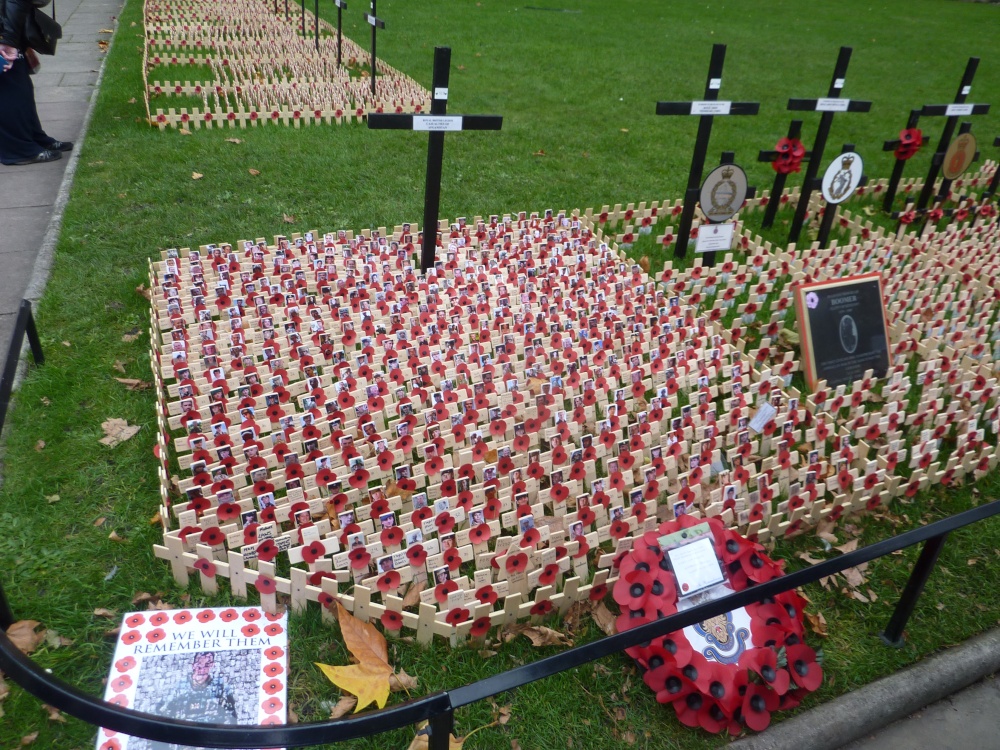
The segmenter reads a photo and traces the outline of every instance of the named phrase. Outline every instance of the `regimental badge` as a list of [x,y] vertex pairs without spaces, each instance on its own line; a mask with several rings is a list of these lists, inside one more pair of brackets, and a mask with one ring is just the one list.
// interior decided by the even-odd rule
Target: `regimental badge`
[[701,210],[712,223],[724,222],[738,212],[744,203],[748,191],[746,174],[742,168],[734,164],[724,164],[712,171],[704,181],[700,194],[700,202]]
[[723,664],[735,664],[746,649],[750,634],[749,629],[743,627],[737,628],[732,619],[732,613],[727,613],[702,621],[694,626],[695,631],[707,641],[710,645],[702,651],[706,659]]

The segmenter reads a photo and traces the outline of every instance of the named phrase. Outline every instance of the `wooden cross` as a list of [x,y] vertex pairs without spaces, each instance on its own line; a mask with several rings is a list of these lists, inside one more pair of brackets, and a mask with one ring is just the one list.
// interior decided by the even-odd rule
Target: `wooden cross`
[[789,99],[787,109],[791,111],[817,111],[822,113],[803,184],[801,196],[792,222],[788,241],[797,243],[805,220],[811,193],[821,185],[817,175],[823,158],[823,154],[832,123],[834,114],[838,112],[869,112],[871,107],[871,102],[846,99],[840,98],[852,52],[851,47],[841,47],[828,92],[827,97],[815,99]]
[[371,35],[371,57],[370,62],[371,84],[371,92],[374,100],[376,92],[376,35],[377,29],[385,29],[385,22],[377,16],[376,4],[378,0],[370,0],[370,8],[371,12],[365,14],[365,20],[372,26]]
[[436,47],[434,59],[431,111],[429,115],[369,113],[367,121],[369,129],[399,129],[429,132],[429,140],[425,189],[425,205],[422,237],[421,270],[424,274],[434,266],[440,198],[444,138],[445,132],[472,130],[501,130],[503,117],[495,115],[447,115],[447,106],[451,51],[450,47]]
[[[982,196],[984,200],[995,195],[1000,187],[1000,165],[998,165],[987,189]],[[996,147],[1000,147],[1000,136],[997,136],[992,144]]]
[[[917,210],[922,211],[928,207],[934,192],[934,184],[941,170],[945,154],[951,142],[956,127],[960,118],[965,116],[987,114],[990,108],[989,104],[966,104],[966,98],[971,91],[971,84],[978,66],[979,58],[970,57],[954,102],[947,105],[925,105],[921,111],[921,116],[946,116],[947,118],[941,138],[932,159],[927,178],[917,204]],[[952,181],[945,178],[942,182],[937,199],[947,196]]]
[[718,100],[727,45],[717,44],[713,46],[704,100],[688,102],[657,102],[656,115],[700,115],[699,126],[693,155],[674,256],[682,259],[686,254],[696,204],[699,198],[700,188],[714,117],[728,115],[757,115],[760,103],[723,101]]
[[[769,202],[765,209],[762,225],[763,229],[772,227],[788,175],[777,171],[774,178]],[[802,120],[793,120],[790,124],[787,136],[788,140],[799,140],[801,135]],[[779,152],[770,150],[760,150],[758,157],[758,161],[770,163],[776,161],[779,156]],[[806,151],[802,160],[807,161],[810,157],[810,152]]]
[[337,66],[340,67],[342,63],[342,13],[347,7],[346,0],[334,0],[334,3],[337,8]]

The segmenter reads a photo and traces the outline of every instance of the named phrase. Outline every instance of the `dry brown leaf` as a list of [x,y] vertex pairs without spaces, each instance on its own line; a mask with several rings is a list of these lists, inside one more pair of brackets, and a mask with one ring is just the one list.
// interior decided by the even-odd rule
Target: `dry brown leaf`
[[508,642],[518,635],[523,635],[528,638],[534,647],[555,646],[573,646],[572,640],[563,633],[544,626],[535,626],[524,623],[507,625],[502,633],[503,641]]
[[[417,725],[417,732],[407,749],[408,750],[428,750],[429,746],[430,731],[426,721]],[[465,738],[458,739],[453,735],[449,735],[449,750],[462,750]]]
[[140,333],[129,333],[123,335],[121,340],[126,343],[130,343],[135,341],[140,338]]
[[546,156],[546,152],[545,151],[540,149],[532,154],[533,156],[538,157],[542,157]]
[[95,520],[94,525],[95,527],[99,527],[103,525],[106,521],[106,517],[100,517]]
[[111,29],[100,29],[98,33],[102,33],[113,34],[115,30]]
[[821,612],[815,614],[805,611],[804,615],[812,630],[817,636],[826,638],[828,636],[827,625],[825,618]]
[[226,142],[237,144],[241,144],[242,140],[238,138],[228,138],[227,137]]
[[51,404],[51,400],[46,397],[41,397],[40,399],[41,403],[45,406],[50,406]]
[[798,557],[811,565],[814,565],[824,561],[821,559],[817,559],[812,557],[809,553],[805,552],[801,552],[797,554],[797,558]]
[[20,741],[21,746],[28,746],[34,743],[40,733],[36,731],[27,735],[23,736]]
[[196,172],[192,172],[191,179],[194,180],[198,180],[203,179],[204,175],[195,171]]
[[935,606],[939,611],[945,609],[946,605],[942,602],[938,602]]
[[512,714],[512,710],[510,705],[505,705],[497,708],[495,715],[496,720],[499,725],[506,725],[509,721]]
[[148,300],[151,300],[151,290],[146,287],[145,284],[139,284],[135,289],[136,293],[142,296]]
[[251,168],[247,170],[251,176],[258,176],[262,173],[260,171],[256,169]]
[[497,461],[498,453],[497,449],[492,449],[487,452],[485,459],[485,462],[489,464],[495,463]]
[[125,542],[126,540],[118,535],[116,531],[112,531],[109,535],[109,540],[117,542]]
[[116,359],[113,364],[113,369],[123,374],[127,373],[126,371],[124,363]]
[[30,654],[45,639],[46,633],[44,629],[40,632],[36,632],[36,628],[41,624],[37,621],[31,620],[22,620],[14,623],[7,629],[6,634],[13,644],[25,654]]
[[297,218],[293,215],[283,214],[283,221],[286,223],[291,223],[289,224],[295,223],[296,219]]
[[[47,630],[45,637],[46,644],[53,649],[61,647],[71,646],[73,645],[73,641],[60,635],[55,630]],[[0,696],[0,700],[2,700],[2,696]]]
[[650,272],[651,265],[650,260],[648,256],[644,255],[639,259],[638,264],[646,274]]
[[402,606],[405,609],[417,605],[420,601],[420,594],[426,587],[426,581],[423,580],[412,583],[403,599]]
[[408,692],[414,690],[418,687],[418,678],[411,676],[401,669],[389,678],[390,691],[395,692]]
[[853,539],[848,541],[844,544],[834,548],[845,554],[852,552],[856,550],[858,546],[858,539]]
[[331,711],[329,718],[332,719],[336,719],[341,718],[352,711],[355,707],[357,703],[357,697],[350,695],[344,695],[338,702]]
[[631,731],[626,731],[623,736],[623,738],[627,744],[632,745],[636,744],[636,738],[635,734]]
[[976,558],[969,558],[967,561],[967,565],[970,566],[975,566],[980,561]]
[[98,608],[93,611],[94,616],[101,617],[112,618],[116,618],[117,616],[116,612],[107,608]]
[[134,437],[138,432],[140,428],[138,425],[129,425],[126,420],[118,418],[111,418],[102,423],[101,426],[105,433],[105,437],[100,439],[99,442],[109,447],[113,447]]
[[153,387],[152,383],[138,379],[126,378],[117,378],[116,376],[115,380],[126,386],[127,390],[135,392],[147,390]]
[[42,703],[42,707],[48,714],[48,720],[63,723],[67,722],[65,716],[56,708],[50,705]]
[[183,127],[178,129],[179,135],[183,135],[187,136],[192,135],[192,132],[188,129]]
[[866,582],[866,578],[862,574],[858,567],[845,569],[842,573],[843,576],[851,588],[857,589]]
[[64,340],[61,342],[63,346],[67,347],[71,347],[72,346],[71,342]]
[[35,445],[35,452],[41,452],[46,446],[46,442],[43,440],[38,440]]
[[338,601],[335,605],[344,643],[357,663],[350,666],[332,666],[320,663],[316,664],[330,681],[342,690],[357,696],[358,702],[354,712],[359,711],[374,702],[380,708],[384,707],[390,692],[390,679],[394,671],[388,663],[388,648],[384,636],[370,623],[361,621],[346,610]]
[[157,600],[155,601],[150,601],[147,606],[147,611],[153,610],[156,611],[160,611],[171,610],[175,608],[168,602],[161,600]]
[[592,608],[591,615],[594,621],[602,631],[607,635],[613,635],[616,631],[616,618],[609,609],[603,602],[599,602]]
[[874,591],[870,588],[866,588],[867,595],[871,602],[874,602],[878,600],[878,597]]

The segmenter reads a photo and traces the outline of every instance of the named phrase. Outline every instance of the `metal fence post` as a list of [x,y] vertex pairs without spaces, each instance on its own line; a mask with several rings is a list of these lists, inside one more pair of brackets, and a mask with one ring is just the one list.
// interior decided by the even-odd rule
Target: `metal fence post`
[[939,555],[947,537],[947,533],[927,539],[894,612],[885,630],[879,636],[885,644],[900,649],[905,643],[903,631],[923,590],[925,584],[933,570]]
[[453,731],[454,723],[454,713],[452,709],[446,711],[436,715],[429,720],[428,727],[430,731],[429,745],[428,746],[429,750],[449,750],[450,746],[450,738]]

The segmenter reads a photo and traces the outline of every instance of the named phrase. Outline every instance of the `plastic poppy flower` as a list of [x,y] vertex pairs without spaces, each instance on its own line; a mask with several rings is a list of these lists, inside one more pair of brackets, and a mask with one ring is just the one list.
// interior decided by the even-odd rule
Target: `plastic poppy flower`
[[361,570],[368,567],[371,559],[371,554],[363,547],[357,547],[349,552],[349,558],[352,570]]
[[434,595],[436,601],[440,603],[445,603],[447,600],[450,593],[458,590],[457,582],[449,580],[435,586]]
[[416,544],[407,548],[406,555],[412,567],[419,568],[423,566],[427,557],[427,552],[421,544]]
[[260,594],[265,595],[275,594],[277,590],[277,584],[274,578],[260,574],[254,581],[254,585]]
[[553,606],[551,600],[544,600],[537,602],[531,607],[530,612],[531,616],[542,616],[546,615],[552,611]]
[[788,668],[794,683],[810,691],[815,691],[822,682],[822,667],[817,663],[815,651],[803,643],[786,647],[786,653]]
[[528,556],[524,553],[515,553],[506,555],[505,568],[509,575],[522,572],[527,569],[528,561]]
[[470,636],[474,638],[481,638],[487,634],[491,628],[492,624],[491,620],[489,616],[482,616],[473,621],[470,631]]
[[394,570],[389,570],[377,579],[376,587],[383,593],[397,589],[401,582],[401,578],[400,573]]
[[468,609],[462,608],[455,608],[448,612],[445,618],[445,622],[450,625],[456,626],[469,619],[470,613]]
[[309,564],[315,563],[315,561],[326,555],[326,550],[324,544],[318,540],[315,540],[307,546],[302,548],[301,553],[304,561]]
[[259,544],[257,548],[257,558],[263,561],[269,562],[276,558],[279,553],[279,549],[274,541],[270,539],[268,539]]
[[539,577],[538,585],[545,586],[551,585],[559,576],[560,570],[558,563],[551,563],[546,565]]
[[384,628],[389,631],[398,631],[402,629],[403,625],[403,618],[402,613],[392,610],[386,610],[381,616],[380,621]]

